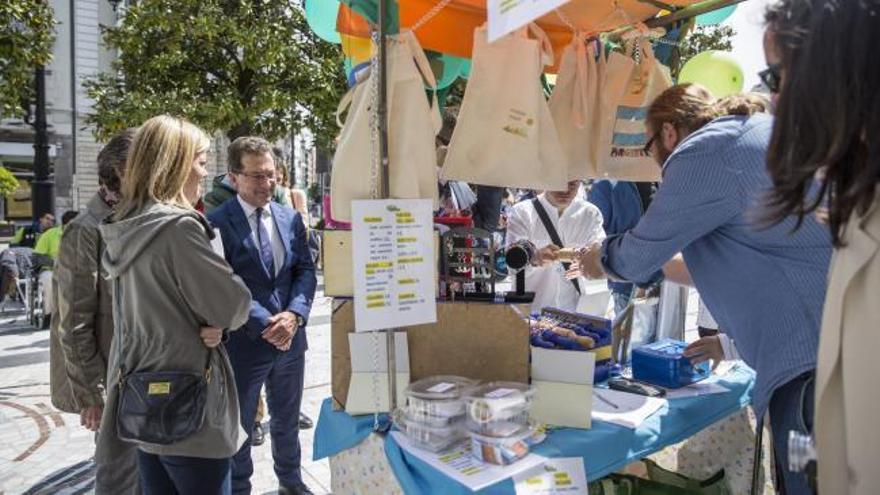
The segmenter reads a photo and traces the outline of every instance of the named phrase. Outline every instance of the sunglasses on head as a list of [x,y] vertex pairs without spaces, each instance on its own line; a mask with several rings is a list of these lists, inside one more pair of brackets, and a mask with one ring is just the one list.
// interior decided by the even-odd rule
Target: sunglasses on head
[[769,66],[764,70],[759,72],[758,75],[763,84],[768,88],[771,93],[778,93],[780,89],[781,79],[780,71],[781,67],[778,63],[773,65]]

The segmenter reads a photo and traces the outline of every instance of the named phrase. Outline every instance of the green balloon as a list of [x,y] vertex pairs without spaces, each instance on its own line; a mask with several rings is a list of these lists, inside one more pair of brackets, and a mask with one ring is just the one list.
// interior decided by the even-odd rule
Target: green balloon
[[737,6],[736,4],[726,7],[702,14],[696,17],[696,24],[702,26],[716,25],[725,21],[735,10]]
[[730,53],[711,50],[699,54],[688,60],[682,68],[677,83],[696,83],[705,86],[718,99],[742,91],[744,83],[744,77],[742,69]]
[[447,55],[442,55],[439,60],[441,61],[443,66],[442,75],[437,82],[437,89],[442,89],[447,87],[454,83],[455,81],[461,75],[462,65],[468,60]]
[[341,39],[339,34],[336,29],[337,19],[340,5],[339,0],[305,0],[305,14],[307,22],[310,27],[320,39],[333,43],[341,43]]
[[463,63],[461,68],[460,77],[465,78],[463,79],[468,79],[471,71],[472,61],[469,59],[464,59],[464,63]]

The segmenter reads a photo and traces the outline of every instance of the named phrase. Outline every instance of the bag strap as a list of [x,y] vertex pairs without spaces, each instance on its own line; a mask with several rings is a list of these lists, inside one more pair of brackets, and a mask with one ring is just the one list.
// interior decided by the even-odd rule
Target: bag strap
[[575,96],[572,108],[572,122],[579,129],[584,129],[586,125],[588,109],[588,103],[585,99],[589,88],[586,87],[589,76],[589,64],[594,62],[587,58],[590,56],[586,46],[585,35],[584,31],[576,31],[573,36],[571,45],[574,50],[575,60],[575,69],[574,90]]
[[344,127],[344,123],[341,118],[342,114],[346,112],[352,103],[355,91],[358,86],[359,85],[355,85],[346,92],[342,97],[338,105],[335,115],[337,124],[340,128]]
[[[553,243],[561,248],[565,246],[562,241],[547,212],[538,198],[531,199],[531,201]],[[570,280],[578,294],[581,294],[581,290],[577,278]],[[561,262],[563,268],[567,271],[571,264],[567,262]]]
[[415,35],[411,29],[400,32],[399,36],[409,49],[416,65],[423,78],[432,92],[432,101],[431,118],[435,131],[435,135],[442,129],[442,117],[440,113],[437,95],[437,83],[433,71],[427,58]]
[[545,65],[553,65],[555,57],[553,47],[548,35],[535,23],[533,22],[528,24],[528,30],[536,39],[540,45],[542,53],[542,63]]

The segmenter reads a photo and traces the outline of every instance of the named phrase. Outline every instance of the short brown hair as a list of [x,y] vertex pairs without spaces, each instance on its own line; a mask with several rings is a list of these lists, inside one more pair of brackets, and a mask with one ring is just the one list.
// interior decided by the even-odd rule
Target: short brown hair
[[668,88],[656,98],[649,108],[647,115],[647,122],[656,132],[665,123],[670,123],[677,129],[689,134],[697,130],[718,116],[715,104],[715,99],[706,88],[698,84],[685,83]]
[[97,157],[99,184],[104,186],[111,191],[117,193],[121,191],[121,177],[124,173],[128,152],[137,130],[136,128],[129,128],[112,137],[108,143],[102,148]]
[[769,97],[763,94],[754,92],[732,94],[720,99],[716,102],[716,111],[719,116],[750,116],[757,113],[766,113],[770,105]]
[[244,136],[236,138],[229,146],[227,156],[228,170],[230,172],[237,173],[243,170],[242,158],[246,154],[262,155],[268,153],[275,159],[273,154],[272,145],[264,138],[253,136]]

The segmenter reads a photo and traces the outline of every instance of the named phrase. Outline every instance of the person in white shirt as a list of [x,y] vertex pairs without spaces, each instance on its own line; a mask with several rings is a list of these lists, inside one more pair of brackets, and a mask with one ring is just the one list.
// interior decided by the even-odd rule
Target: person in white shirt
[[[577,279],[578,288],[571,280],[566,280],[566,269],[558,259],[557,254],[560,248],[576,248],[586,242],[599,242],[605,238],[601,214],[598,208],[582,199],[581,181],[569,181],[566,191],[547,191],[533,200],[523,201],[513,206],[509,214],[506,238],[505,242],[508,247],[521,240],[528,240],[539,249],[538,254],[526,271],[526,290],[537,293],[531,308],[537,311],[545,307],[554,307],[571,311],[576,310],[581,291],[586,287],[583,279]],[[540,204],[557,233],[562,245],[556,245],[551,235],[545,227],[536,207]]]

